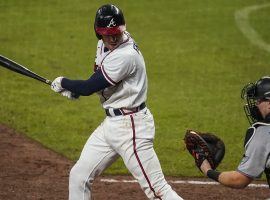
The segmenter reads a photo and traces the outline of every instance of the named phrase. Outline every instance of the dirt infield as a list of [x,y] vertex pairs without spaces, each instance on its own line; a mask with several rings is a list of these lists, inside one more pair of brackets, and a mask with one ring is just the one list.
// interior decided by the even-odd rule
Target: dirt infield
[[[39,143],[28,138],[1,124],[0,126],[0,199],[7,200],[55,200],[68,199],[68,177],[69,171],[74,163],[62,156],[52,151],[45,148]],[[204,185],[182,184],[177,184],[173,183],[172,186],[183,198],[188,200],[203,199],[266,199],[270,197],[270,190],[267,188],[260,188],[250,187],[240,190],[226,188],[220,185]],[[95,200],[142,200],[147,199],[139,187],[138,183],[108,182],[104,182],[103,179],[130,180],[134,180],[129,176],[102,176],[96,180],[93,186],[93,191]],[[181,180],[179,178],[167,177],[169,181]],[[209,179],[199,179],[203,181],[209,181]],[[258,183],[265,184],[265,182],[255,182]]]

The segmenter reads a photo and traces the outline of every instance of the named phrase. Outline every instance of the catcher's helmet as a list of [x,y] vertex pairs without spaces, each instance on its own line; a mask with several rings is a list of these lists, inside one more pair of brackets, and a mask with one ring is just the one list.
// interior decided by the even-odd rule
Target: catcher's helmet
[[255,83],[250,83],[245,86],[242,90],[242,94],[241,95],[242,99],[245,99],[247,103],[244,107],[245,112],[247,117],[250,124],[263,120],[263,118],[259,110],[256,105],[257,100],[270,100],[270,76],[265,76],[261,78]]
[[125,31],[126,30],[125,21],[122,11],[114,5],[110,4],[107,4],[102,6],[97,10],[95,19],[94,28],[97,38],[100,39],[102,38],[101,35],[114,35],[119,34]]

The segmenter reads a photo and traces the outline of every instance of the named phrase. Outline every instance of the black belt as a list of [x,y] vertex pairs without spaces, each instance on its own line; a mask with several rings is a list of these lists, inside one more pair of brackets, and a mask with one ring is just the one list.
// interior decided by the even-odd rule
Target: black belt
[[111,117],[116,116],[125,115],[132,114],[144,109],[147,106],[145,105],[147,104],[143,103],[141,105],[135,108],[129,109],[122,108],[116,109],[105,109],[106,115]]

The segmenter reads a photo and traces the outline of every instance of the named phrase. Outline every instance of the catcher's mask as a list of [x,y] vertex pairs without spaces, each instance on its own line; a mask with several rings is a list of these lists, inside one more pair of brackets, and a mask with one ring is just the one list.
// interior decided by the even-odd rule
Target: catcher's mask
[[94,28],[96,35],[98,39],[102,39],[102,35],[115,35],[123,33],[126,29],[125,21],[124,16],[121,10],[114,5],[111,4],[107,4],[102,6],[97,10],[94,24]]
[[260,79],[255,83],[250,83],[245,86],[242,90],[241,97],[242,99],[246,100],[246,104],[244,106],[244,110],[248,120],[250,124],[263,120],[263,118],[256,104],[259,101],[265,101],[270,100],[270,78],[269,76],[265,76]]

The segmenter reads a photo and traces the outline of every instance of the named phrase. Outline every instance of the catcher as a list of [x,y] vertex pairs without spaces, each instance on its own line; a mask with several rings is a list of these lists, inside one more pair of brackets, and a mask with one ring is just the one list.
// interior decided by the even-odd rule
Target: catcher
[[206,176],[228,187],[241,189],[247,186],[256,178],[260,178],[264,171],[270,188],[270,185],[270,128],[270,76],[260,78],[256,83],[250,83],[245,86],[242,91],[241,97],[246,101],[246,105],[244,107],[244,111],[251,126],[247,130],[244,142],[244,147],[245,151],[242,159],[237,169],[234,171],[219,172],[215,170],[216,168],[223,158],[225,151],[225,146],[221,139],[213,135],[207,133],[203,134],[195,131],[189,130],[187,132],[184,139],[187,148],[194,158],[197,166]]

